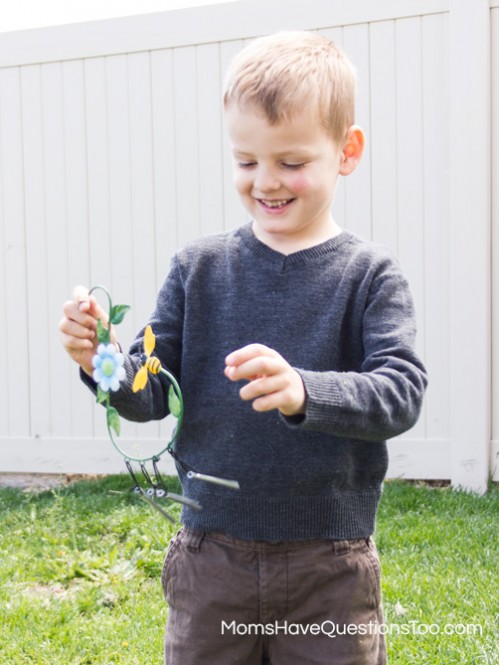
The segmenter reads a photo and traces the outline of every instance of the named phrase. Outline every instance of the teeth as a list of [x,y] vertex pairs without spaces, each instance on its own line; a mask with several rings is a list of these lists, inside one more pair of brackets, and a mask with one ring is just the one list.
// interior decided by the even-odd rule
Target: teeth
[[271,201],[262,199],[262,202],[268,207],[273,208],[277,208],[285,206],[288,202],[288,200]]

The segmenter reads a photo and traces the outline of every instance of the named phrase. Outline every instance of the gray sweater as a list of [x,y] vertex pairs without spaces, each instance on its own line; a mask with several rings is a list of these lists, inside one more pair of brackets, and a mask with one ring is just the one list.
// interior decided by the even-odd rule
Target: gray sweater
[[[199,472],[239,480],[240,492],[189,478],[178,468],[185,495],[202,503],[201,513],[184,507],[181,520],[190,528],[223,532],[242,539],[289,540],[324,538],[365,538],[373,532],[376,511],[387,466],[386,440],[409,429],[418,419],[426,383],[426,372],[414,349],[415,325],[412,299],[396,258],[386,249],[343,230],[339,236],[314,247],[285,256],[258,241],[249,224],[234,231],[197,240],[177,253],[149,321],[156,336],[156,355],[179,380],[185,399],[184,425],[176,446],[179,456]],[[255,341],[275,349],[301,374],[306,390],[306,415],[287,419],[278,412],[258,413],[238,396],[240,386],[224,377],[224,357],[233,351]],[[124,418],[139,421],[164,418],[167,413],[167,384],[161,376],[151,376],[146,390],[134,395],[130,388],[142,347],[142,330],[126,356],[127,379],[112,400]]]

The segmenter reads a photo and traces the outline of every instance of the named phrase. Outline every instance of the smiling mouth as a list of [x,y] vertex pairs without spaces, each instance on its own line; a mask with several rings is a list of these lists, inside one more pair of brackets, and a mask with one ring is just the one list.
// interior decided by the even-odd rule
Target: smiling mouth
[[260,204],[267,208],[273,209],[277,209],[282,208],[290,203],[295,200],[293,199],[271,200],[261,199],[257,199]]

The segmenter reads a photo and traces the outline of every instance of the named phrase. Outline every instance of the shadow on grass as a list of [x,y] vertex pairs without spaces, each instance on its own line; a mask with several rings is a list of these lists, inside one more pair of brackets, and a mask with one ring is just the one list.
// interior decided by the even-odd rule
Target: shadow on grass
[[[124,505],[137,504],[147,506],[133,490],[133,482],[129,474],[120,474],[88,479],[78,480],[69,484],[39,491],[26,491],[21,488],[13,487],[0,488],[0,511],[20,509],[35,505],[40,507],[47,506],[55,501],[71,501],[77,500],[87,505],[87,508],[102,512],[111,511]],[[178,477],[163,477],[165,487],[169,492],[182,493]],[[167,500],[164,504],[166,508],[172,504]]]

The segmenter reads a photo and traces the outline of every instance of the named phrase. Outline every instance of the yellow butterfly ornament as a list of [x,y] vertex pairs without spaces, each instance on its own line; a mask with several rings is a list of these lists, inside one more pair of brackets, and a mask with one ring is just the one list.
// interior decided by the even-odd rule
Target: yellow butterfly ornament
[[148,372],[154,375],[159,373],[162,368],[161,363],[157,357],[151,357],[157,341],[150,325],[148,325],[145,330],[144,337],[144,351],[145,361],[138,371],[134,379],[132,387],[133,392],[135,393],[145,388],[148,380]]

